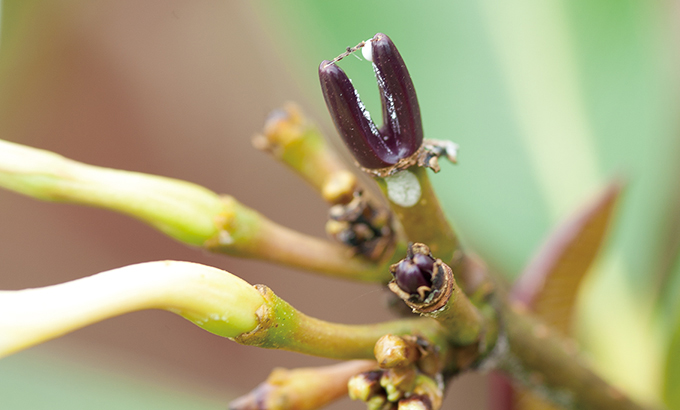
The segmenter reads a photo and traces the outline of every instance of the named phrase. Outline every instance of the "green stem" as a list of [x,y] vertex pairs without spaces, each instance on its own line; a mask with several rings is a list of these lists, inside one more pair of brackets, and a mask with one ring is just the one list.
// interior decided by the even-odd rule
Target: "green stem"
[[163,309],[181,315],[204,329],[224,337],[233,337],[256,328],[258,324],[256,311],[264,302],[262,296],[250,285],[241,279],[227,272],[214,268],[189,262],[161,261],[127,266],[61,284],[39,288],[14,291],[0,291],[0,350],[0,356],[6,355],[100,321],[134,311],[149,309]]
[[261,324],[253,331],[234,338],[238,343],[266,348],[281,349],[311,355],[337,359],[373,359],[375,342],[386,334],[404,335],[409,334],[418,334],[446,350],[447,346],[446,341],[441,334],[442,329],[436,321],[429,319],[406,319],[367,325],[348,325],[331,323],[307,316],[297,310],[274,294],[269,288],[263,285],[255,285],[267,301],[257,313]]
[[499,367],[508,373],[516,380],[521,382],[544,398],[566,409],[629,410],[642,410],[646,408],[634,402],[621,391],[609,384],[592,371],[582,357],[579,356],[576,346],[566,342],[549,328],[526,315],[508,306],[504,306],[502,313],[509,347],[509,352]]
[[327,200],[332,203],[336,203],[340,196],[329,196],[324,193],[328,190],[328,184],[342,176],[351,178],[349,192],[350,200],[357,180],[345,165],[328,145],[325,139],[316,127],[308,121],[298,106],[289,102],[282,110],[278,110],[272,113],[266,123],[262,135],[256,136],[253,140],[253,145],[257,148],[267,152],[293,170],[304,179]]
[[216,234],[217,230],[213,218],[222,211],[223,205],[218,195],[200,186],[179,180],[134,172],[103,168],[80,163],[51,152],[0,140],[0,186],[42,200],[73,203],[103,208],[123,213],[144,221],[177,240],[193,245],[201,245],[204,240]]
[[389,281],[386,262],[375,263],[360,256],[354,256],[350,249],[331,242],[302,234],[274,223],[255,211],[241,204],[232,197],[223,197],[203,187],[180,180],[134,172],[103,168],[76,162],[54,153],[0,140],[0,186],[42,200],[65,202],[102,208],[126,214],[149,224],[169,236],[186,244],[203,247],[214,252],[222,252],[241,257],[254,258],[347,279],[381,282]]
[[444,307],[433,312],[422,314],[425,316],[430,317],[438,321],[446,331],[446,334],[450,342],[458,346],[467,346],[479,342],[483,335],[487,326],[487,320],[477,308],[471,302],[458,286],[454,285],[453,291],[449,300]]
[[339,244],[306,235],[274,223],[257,212],[241,204],[232,197],[223,197],[226,211],[216,218],[220,232],[205,242],[204,247],[212,252],[226,253],[241,257],[256,258],[331,276],[354,280],[374,282],[387,282],[390,278],[387,262],[375,263],[359,255],[353,255],[351,249]]
[[390,206],[403,228],[409,241],[425,243],[436,257],[441,259],[447,263],[453,259],[455,253],[460,247],[459,241],[444,213],[427,175],[427,171],[424,167],[415,166],[385,178],[377,178],[378,184],[389,201]]

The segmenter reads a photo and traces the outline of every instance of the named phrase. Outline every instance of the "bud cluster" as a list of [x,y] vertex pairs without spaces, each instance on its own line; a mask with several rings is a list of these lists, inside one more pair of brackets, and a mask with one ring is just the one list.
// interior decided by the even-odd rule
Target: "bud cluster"
[[329,235],[340,242],[355,249],[359,253],[371,259],[378,259],[392,242],[393,236],[390,213],[383,209],[374,206],[367,201],[359,189],[354,194],[352,200],[345,204],[335,204],[329,211],[330,220],[326,223],[326,230]]
[[376,358],[381,369],[362,373],[351,378],[348,384],[350,398],[365,401],[369,410],[383,410],[412,409],[435,410],[441,407],[443,389],[440,372],[431,366],[432,358],[436,359],[437,354],[432,351],[431,346],[423,340],[413,336],[398,336],[389,334],[384,336],[376,343],[374,351]]

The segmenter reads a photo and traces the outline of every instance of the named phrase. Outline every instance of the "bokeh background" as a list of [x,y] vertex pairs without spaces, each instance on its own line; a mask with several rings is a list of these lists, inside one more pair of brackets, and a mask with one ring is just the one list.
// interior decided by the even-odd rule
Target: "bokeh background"
[[[0,39],[0,138],[53,151],[82,162],[180,178],[235,197],[281,224],[322,237],[327,208],[312,190],[277,163],[251,147],[250,138],[260,130],[269,112],[288,101],[297,101],[340,149],[318,87],[317,64],[382,31],[392,36],[407,64],[418,91],[426,137],[455,140],[461,147],[459,166],[446,165],[433,180],[448,212],[469,247],[510,279],[517,275],[550,229],[616,176],[629,182],[607,250],[589,279],[580,304],[579,339],[597,368],[637,398],[654,401],[662,390],[667,348],[677,326],[677,295],[680,290],[679,245],[678,32],[679,7],[676,1],[593,0],[441,1],[191,1],[168,0],[74,1],[3,0]],[[295,367],[330,363],[324,359],[244,347],[201,330],[173,314],[147,311],[108,320],[0,361],[0,409],[134,409],[225,408],[228,401],[264,380],[273,366]],[[163,259],[195,261],[223,268],[253,283],[265,283],[301,311],[330,321],[364,323],[389,319],[380,287],[346,283],[257,262],[210,254],[178,244],[132,219],[100,210],[41,202],[0,190],[0,289],[17,289],[50,285],[133,263]],[[445,406],[450,409],[484,409],[492,396],[484,377],[475,375],[455,380]],[[380,112],[377,89],[369,64],[349,57],[342,62],[371,112]],[[363,404],[344,401],[334,408],[363,408]]]

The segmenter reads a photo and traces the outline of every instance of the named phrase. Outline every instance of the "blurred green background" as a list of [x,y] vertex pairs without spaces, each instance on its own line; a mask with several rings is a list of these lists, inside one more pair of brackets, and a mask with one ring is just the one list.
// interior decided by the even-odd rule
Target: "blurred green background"
[[[680,209],[678,114],[678,2],[609,0],[427,1],[199,1],[4,1],[0,46],[0,138],[49,149],[84,162],[181,178],[233,195],[277,221],[309,233],[323,235],[324,205],[301,183],[250,147],[249,137],[259,131],[268,112],[288,100],[296,100],[337,144],[318,86],[317,64],[382,31],[391,37],[404,57],[418,92],[426,138],[451,139],[461,146],[458,166],[445,165],[433,180],[449,215],[470,248],[510,279],[518,275],[549,230],[615,178],[625,179],[627,187],[607,249],[590,276],[580,304],[579,337],[594,365],[608,378],[641,400],[657,401],[663,388],[668,342],[678,327]],[[222,267],[254,283],[266,283],[300,310],[331,321],[360,322],[386,319],[378,287],[325,280],[258,263],[206,255],[173,243],[130,220],[95,210],[41,203],[0,191],[3,230],[8,243],[1,251],[0,289],[48,285],[134,262],[164,258],[191,260]],[[178,319],[154,312],[145,312],[94,326],[66,337],[64,343],[147,360],[147,367],[163,366],[203,386],[225,386],[222,400],[255,386],[274,365],[293,366],[322,363],[316,359],[246,348],[204,334]],[[377,88],[369,63],[348,57],[342,63],[372,113],[380,112]],[[450,393],[447,408],[482,408],[488,397],[483,379],[475,377],[453,384],[461,393]],[[0,362],[0,408],[10,393],[1,390],[19,369],[36,368],[49,375],[50,369],[69,368],[67,363],[43,369],[31,350]],[[58,372],[34,382],[10,384],[19,397],[44,395],[61,380]],[[63,387],[63,408],[86,408],[68,399],[76,387]],[[680,375],[670,371],[668,379],[680,387]],[[680,353],[673,354],[678,363],[669,367],[680,373]],[[111,380],[109,392],[126,390]],[[16,397],[9,408],[44,408],[22,406]],[[676,336],[673,350],[680,352],[680,336]],[[138,408],[154,408],[140,400]],[[115,408],[136,408],[130,402]],[[362,408],[357,402],[342,407]],[[480,394],[468,393],[474,385]]]

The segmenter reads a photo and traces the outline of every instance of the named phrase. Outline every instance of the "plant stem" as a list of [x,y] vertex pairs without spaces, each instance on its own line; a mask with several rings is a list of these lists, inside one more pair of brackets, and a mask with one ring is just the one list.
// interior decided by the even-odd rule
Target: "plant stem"
[[[267,152],[289,167],[304,179],[327,200],[332,203],[337,203],[334,199],[340,197],[328,198],[324,194],[328,184],[342,174],[354,176],[328,145],[325,139],[314,125],[310,123],[296,104],[288,102],[283,109],[275,111],[271,114],[266,123],[262,135],[257,135],[253,140],[253,145],[257,148]],[[349,192],[350,200],[357,179],[353,177],[352,188]]]
[[232,197],[224,196],[223,200],[226,211],[215,218],[220,231],[204,243],[204,247],[212,252],[226,253],[241,257],[255,258],[340,278],[364,281],[387,282],[390,277],[387,267],[387,262],[375,263],[359,255],[354,255],[351,249],[336,243],[303,234],[277,224],[251,209],[241,204]]
[[279,225],[228,196],[223,197],[203,187],[180,180],[134,172],[103,168],[80,163],[51,152],[0,140],[0,186],[41,200],[56,201],[99,207],[129,215],[147,223],[169,236],[186,244],[203,247],[211,251],[227,253],[236,256],[254,258],[347,279],[382,282],[388,281],[387,262],[372,262],[360,256],[354,256],[349,248],[328,241],[305,235]]
[[224,337],[233,337],[256,328],[258,324],[256,311],[264,302],[262,296],[250,285],[236,276],[215,268],[188,262],[161,261],[132,265],[61,284],[41,288],[16,291],[0,291],[0,332],[0,356],[6,355],[105,319],[135,311],[147,309],[163,309],[181,315],[204,329]]
[[221,212],[223,205],[218,195],[198,185],[170,178],[93,166],[73,161],[55,153],[0,140],[0,186],[42,200],[73,203],[103,208],[126,214],[146,222],[169,236],[191,245],[200,246],[204,240],[218,233],[213,218]]
[[506,304],[502,312],[509,349],[508,355],[502,361],[500,368],[544,398],[566,409],[629,410],[642,410],[647,408],[634,402],[622,392],[596,375],[579,355],[575,345],[566,342],[549,328]]
[[291,369],[275,368],[270,374],[267,380],[246,395],[234,400],[228,407],[232,410],[274,409],[279,410],[313,410],[318,409],[346,395],[348,391],[348,382],[351,377],[365,371],[374,370],[377,366],[376,361],[362,360],[354,360],[333,365],[320,367]]
[[458,238],[443,211],[429,179],[426,168],[416,165],[387,177],[376,177],[379,186],[388,200],[391,209],[403,228],[406,238],[411,242],[419,242],[427,245],[435,257],[441,259],[451,267],[457,279],[465,290],[469,289],[468,281],[463,265],[464,255]]
[[374,359],[374,345],[385,333],[398,335],[415,334],[422,336],[438,346],[443,350],[447,350],[447,345],[440,326],[436,321],[424,318],[414,319],[405,319],[368,325],[348,325],[332,323],[307,316],[297,310],[274,294],[269,288],[263,285],[255,285],[267,302],[258,310],[259,326],[251,332],[234,338],[238,343],[260,347],[293,351],[311,355],[337,359]]
[[[401,223],[409,240],[413,242],[426,243],[434,255],[447,263],[454,257],[454,252],[460,248],[460,243],[444,214],[437,197],[429,180],[426,168],[415,166],[389,177],[383,178],[377,178],[380,187],[388,199],[393,212]],[[410,201],[409,194],[413,194],[414,198]],[[418,196],[416,190],[420,192]]]

